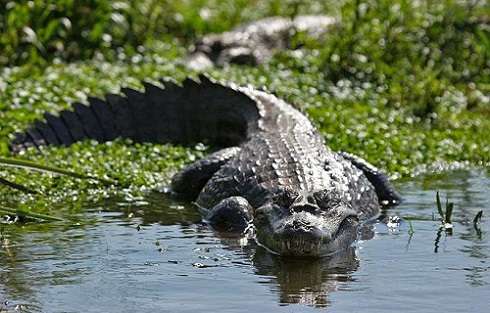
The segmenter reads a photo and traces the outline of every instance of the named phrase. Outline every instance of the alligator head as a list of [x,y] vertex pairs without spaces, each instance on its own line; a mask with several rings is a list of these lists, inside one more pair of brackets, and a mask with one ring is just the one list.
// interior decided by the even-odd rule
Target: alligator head
[[311,192],[299,192],[289,189],[284,189],[277,193],[267,202],[256,210],[254,214],[254,225],[257,230],[257,239],[259,243],[273,252],[283,255],[322,256],[330,254],[348,246],[356,239],[358,227],[360,223],[356,211],[339,194],[326,190]]

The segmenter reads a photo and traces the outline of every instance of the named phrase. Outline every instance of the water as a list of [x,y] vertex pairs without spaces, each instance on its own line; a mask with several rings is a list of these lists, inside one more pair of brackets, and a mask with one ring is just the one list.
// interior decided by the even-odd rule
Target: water
[[[9,300],[3,307],[13,311],[16,305],[22,305],[21,312],[322,312],[386,312],[390,311],[431,312],[487,312],[490,301],[490,220],[489,175],[475,171],[455,171],[424,175],[408,181],[396,182],[396,186],[406,199],[406,203],[386,213],[404,218],[398,227],[388,227],[386,223],[378,222],[363,231],[361,238],[353,247],[333,257],[319,260],[282,258],[270,255],[252,242],[215,233],[199,223],[199,216],[190,205],[159,194],[150,195],[142,201],[124,202],[114,199],[86,206],[80,215],[72,215],[69,222],[16,225],[7,228],[0,253],[0,300]],[[440,230],[435,199],[436,190],[440,190],[443,202],[446,198],[455,203],[453,235]],[[480,209],[484,211],[483,219],[477,228],[473,224],[473,218]],[[410,218],[414,232],[410,234]]]

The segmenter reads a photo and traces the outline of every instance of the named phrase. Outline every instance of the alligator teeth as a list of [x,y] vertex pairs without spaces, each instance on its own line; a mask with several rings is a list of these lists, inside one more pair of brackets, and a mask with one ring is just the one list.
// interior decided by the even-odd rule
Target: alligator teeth
[[283,252],[287,250],[286,243],[285,241],[281,241],[281,248]]
[[316,253],[318,254],[321,250],[321,243],[319,242],[315,242],[317,243],[310,243],[310,251],[309,249],[308,253]]
[[301,253],[307,255],[314,255],[322,253],[322,242],[314,242],[302,241],[302,242],[294,240],[285,240],[279,242],[277,248],[282,253]]

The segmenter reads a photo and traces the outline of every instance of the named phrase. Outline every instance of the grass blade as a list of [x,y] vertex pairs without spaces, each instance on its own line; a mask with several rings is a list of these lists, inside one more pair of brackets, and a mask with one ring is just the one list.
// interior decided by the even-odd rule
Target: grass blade
[[415,231],[412,223],[411,220],[408,220],[409,226],[409,234],[412,235],[413,235]]
[[38,219],[46,221],[63,221],[62,219],[48,215],[39,213],[32,212],[24,209],[15,209],[9,208],[2,206],[0,206],[0,213],[3,214],[13,215],[26,218]]
[[453,211],[454,205],[454,203],[449,203],[447,200],[446,207],[446,217],[445,222],[449,224],[452,224],[451,219]]
[[437,207],[438,211],[443,222],[445,221],[445,218],[440,198],[439,191],[436,192],[436,197]]
[[36,191],[23,186],[16,183],[12,182],[0,177],[0,184],[3,184],[9,187],[16,189],[25,193],[35,194],[39,193]]
[[483,210],[480,210],[476,215],[473,221],[474,226],[476,227],[477,224],[481,221],[483,213]]
[[105,179],[96,177],[89,175],[81,174],[66,170],[61,168],[39,164],[34,162],[25,160],[10,158],[0,157],[0,164],[3,165],[16,167],[20,168],[24,168],[41,171],[55,173],[75,178],[84,179],[91,179],[96,180],[105,184],[112,184],[117,185],[118,183],[117,181],[109,179]]

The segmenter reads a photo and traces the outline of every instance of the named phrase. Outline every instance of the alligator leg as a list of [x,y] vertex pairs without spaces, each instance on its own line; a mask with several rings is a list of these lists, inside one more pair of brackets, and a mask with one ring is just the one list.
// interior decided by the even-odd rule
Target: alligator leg
[[[226,163],[241,150],[237,147],[231,147],[222,149],[186,167],[175,175],[172,180],[172,189],[176,192],[191,197],[196,198],[210,178]],[[243,232],[248,227],[253,215],[253,209],[245,198],[238,196],[231,196],[222,200],[210,209],[199,206],[198,207],[204,217],[204,221],[218,230],[237,232]]]
[[210,210],[203,208],[199,208],[202,214],[205,216],[204,221],[213,226],[214,229],[222,231],[235,232],[244,232],[249,227],[253,214],[253,209],[247,200],[240,196],[232,196],[222,200]]
[[191,197],[195,199],[199,194],[213,174],[219,170],[224,163],[228,162],[241,149],[237,147],[231,147],[229,148],[225,148],[213,153],[208,156],[197,161],[186,167],[176,174],[172,179],[172,189],[177,193]]
[[401,203],[402,199],[397,193],[392,185],[389,181],[385,174],[379,171],[380,170],[362,158],[352,154],[345,152],[338,152],[343,158],[349,161],[356,167],[362,171],[369,181],[374,187],[379,200],[381,205],[388,206],[392,206]]

